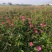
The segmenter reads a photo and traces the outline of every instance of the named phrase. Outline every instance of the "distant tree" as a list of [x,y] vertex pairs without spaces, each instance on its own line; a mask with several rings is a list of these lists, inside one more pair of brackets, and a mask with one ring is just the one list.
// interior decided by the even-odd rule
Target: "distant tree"
[[3,4],[5,4],[4,2]]
[[8,4],[11,5],[13,4],[9,2]]
[[48,6],[49,6],[49,4],[45,4]]

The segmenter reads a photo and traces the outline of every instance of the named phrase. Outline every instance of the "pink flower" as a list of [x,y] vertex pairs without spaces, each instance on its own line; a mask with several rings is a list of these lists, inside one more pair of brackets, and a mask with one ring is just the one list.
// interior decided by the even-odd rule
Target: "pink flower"
[[8,17],[6,17],[6,20],[8,20]]
[[22,19],[25,19],[25,16],[22,16]]
[[31,18],[28,18],[28,21],[31,21]]
[[41,51],[42,50],[41,46],[37,46],[36,49],[37,47],[37,51]]
[[28,23],[31,24],[30,20]]
[[30,28],[34,27],[32,26],[34,25],[30,24]]
[[38,34],[38,30],[35,30],[35,33]]
[[31,41],[30,44],[31,48],[33,45],[33,43]]
[[46,23],[41,23],[40,26],[45,27],[46,27]]
[[14,26],[13,22],[11,25],[12,26]]
[[4,22],[0,22],[2,23],[3,26],[4,24]]
[[11,24],[10,19],[9,21],[8,17],[6,17],[7,23]]
[[34,28],[34,32],[36,29],[37,28]]
[[11,24],[10,20],[8,18],[7,22],[10,24]]
[[42,22],[40,25],[41,26],[43,26]]
[[44,22],[43,26],[46,27],[46,24]]
[[38,34],[38,30],[35,28],[34,27],[34,31],[37,35]]
[[25,16],[23,16],[21,17],[23,21],[25,20]]

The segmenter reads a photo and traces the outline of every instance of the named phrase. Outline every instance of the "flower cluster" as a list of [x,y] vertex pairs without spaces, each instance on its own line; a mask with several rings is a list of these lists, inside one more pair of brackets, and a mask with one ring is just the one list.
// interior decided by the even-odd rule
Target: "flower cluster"
[[1,39],[0,43],[1,41],[1,47],[0,45],[1,49],[0,47],[1,51],[2,52],[4,50],[5,50],[6,47],[6,52],[7,52],[7,50],[10,52],[10,51],[15,52],[43,52],[41,51],[46,52],[51,52],[52,50],[52,45],[51,47],[52,44],[50,40],[49,36],[46,36],[50,34],[48,32],[49,28],[47,31],[46,27],[47,29],[47,25],[44,21],[44,23],[38,23],[38,21],[36,25],[35,22],[33,25],[32,20],[31,18],[26,18],[23,14],[23,17],[22,15],[20,19],[19,17],[19,21],[17,20],[16,19],[13,23],[12,19],[11,19],[8,17],[6,17],[2,22],[1,20],[1,24],[2,24],[0,28]]
[[[10,26],[14,26],[14,23],[11,23],[10,19],[7,17],[6,16],[6,21]],[[6,22],[1,22],[2,25],[6,24],[4,23]]]

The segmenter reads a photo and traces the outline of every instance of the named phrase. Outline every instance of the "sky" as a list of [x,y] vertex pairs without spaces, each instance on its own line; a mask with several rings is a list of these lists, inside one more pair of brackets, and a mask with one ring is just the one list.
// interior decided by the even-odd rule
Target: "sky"
[[6,3],[11,2],[13,4],[27,4],[38,5],[45,4],[52,3],[52,0],[0,0],[0,3]]

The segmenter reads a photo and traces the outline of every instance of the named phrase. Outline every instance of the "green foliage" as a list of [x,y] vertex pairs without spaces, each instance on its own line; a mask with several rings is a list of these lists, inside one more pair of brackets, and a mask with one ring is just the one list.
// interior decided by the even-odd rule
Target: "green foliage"
[[[36,10],[33,9],[35,8],[30,8],[30,10],[26,8],[20,8],[18,11],[14,10],[16,11],[13,10],[8,12],[7,10],[8,13],[6,14],[5,12],[4,15],[2,15],[0,14],[1,15],[0,20],[0,52],[40,52],[38,51],[43,52],[52,52],[52,14],[51,16],[52,11],[50,14],[49,16],[49,14],[50,8],[48,7],[45,9],[38,10],[38,6],[36,9],[35,7]],[[16,14],[18,15],[13,15]],[[42,8],[44,8],[43,6]],[[7,16],[9,17],[6,17]]]

